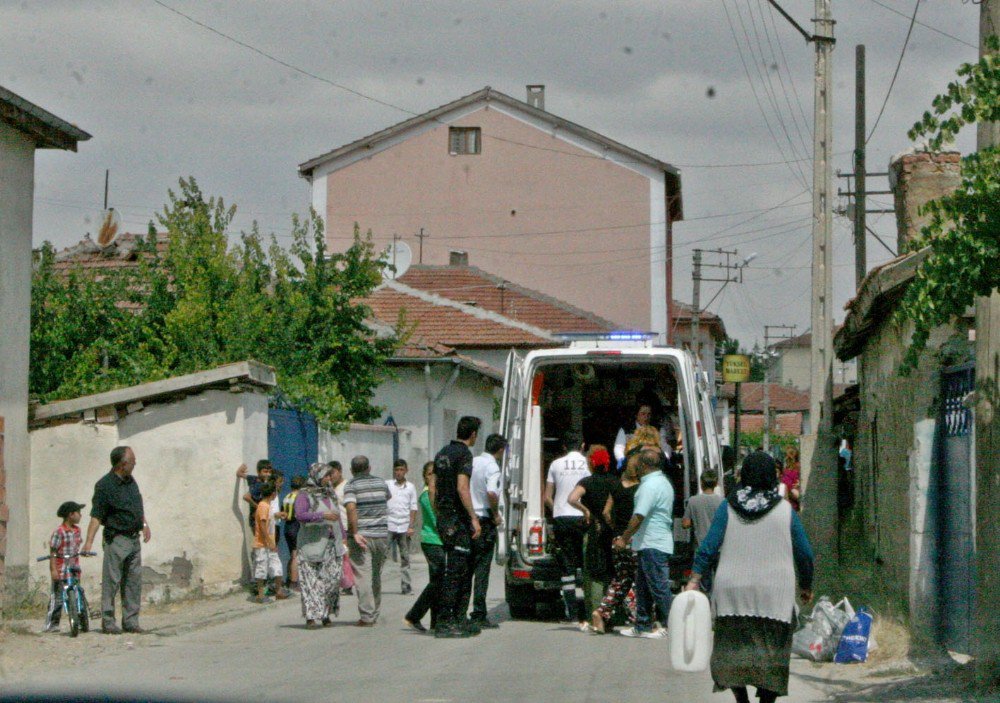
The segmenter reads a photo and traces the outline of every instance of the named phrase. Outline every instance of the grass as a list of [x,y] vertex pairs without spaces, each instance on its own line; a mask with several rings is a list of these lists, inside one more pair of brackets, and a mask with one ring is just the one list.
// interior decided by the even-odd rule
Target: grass
[[3,605],[2,614],[3,621],[14,621],[45,617],[47,611],[49,595],[48,590],[48,581],[29,579],[6,579],[4,589],[0,596]]

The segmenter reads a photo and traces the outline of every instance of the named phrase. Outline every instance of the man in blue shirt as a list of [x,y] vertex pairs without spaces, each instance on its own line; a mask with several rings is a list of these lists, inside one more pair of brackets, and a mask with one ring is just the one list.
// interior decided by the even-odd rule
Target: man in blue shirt
[[[646,448],[640,453],[638,459],[639,486],[635,495],[633,515],[625,531],[614,540],[613,547],[624,550],[630,544],[637,556],[638,565],[634,587],[636,596],[636,626],[622,631],[624,636],[660,639],[667,637],[665,624],[672,601],[669,580],[669,559],[673,551],[673,513],[674,493],[671,483],[661,470],[661,455],[658,449]],[[664,627],[653,629],[654,606],[660,607]]]

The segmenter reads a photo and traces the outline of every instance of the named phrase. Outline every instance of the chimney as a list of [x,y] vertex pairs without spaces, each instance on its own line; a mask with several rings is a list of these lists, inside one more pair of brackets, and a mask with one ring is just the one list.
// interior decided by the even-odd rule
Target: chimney
[[469,261],[468,254],[466,251],[452,250],[449,254],[449,266],[469,266]]
[[527,98],[526,102],[531,106],[541,110],[545,109],[544,103],[545,91],[545,86],[542,84],[532,84],[526,86],[527,92]]
[[933,153],[924,152],[904,153],[893,158],[889,166],[889,182],[893,193],[897,224],[897,251],[901,254],[905,253],[909,243],[929,221],[929,215],[919,215],[918,210],[929,201],[951,193],[961,185],[961,158],[959,152],[949,151]]

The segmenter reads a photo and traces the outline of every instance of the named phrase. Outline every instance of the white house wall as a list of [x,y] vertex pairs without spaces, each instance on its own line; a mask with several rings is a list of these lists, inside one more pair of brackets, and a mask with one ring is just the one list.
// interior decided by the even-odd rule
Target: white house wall
[[6,473],[6,502],[9,508],[6,560],[7,574],[11,577],[25,572],[29,557],[29,544],[26,531],[17,527],[28,522],[28,479],[30,463],[27,416],[30,321],[30,292],[33,192],[34,144],[21,133],[4,124],[0,124],[0,331],[0,414],[5,420],[4,464]]
[[[116,445],[131,445],[136,455],[135,477],[143,494],[145,511],[153,533],[151,542],[143,546],[144,594],[154,601],[200,589],[208,593],[226,592],[238,584],[247,567],[248,524],[242,496],[247,487],[234,476],[239,463],[251,465],[267,454],[267,396],[256,392],[235,393],[211,390],[171,403],[149,405],[110,424],[72,423],[43,427],[31,431],[32,474],[30,484],[30,542],[33,555],[46,553],[46,539],[59,522],[55,512],[60,503],[69,499],[87,504],[81,526],[86,531],[94,485],[110,469],[109,453]],[[95,599],[99,591],[101,560],[95,559],[83,563],[84,581]],[[47,578],[46,565],[31,563],[34,577]]]
[[[320,427],[319,432],[318,458],[320,462],[340,461],[346,478],[350,478],[350,462],[354,456],[363,455],[369,459],[372,474],[386,480],[392,479],[393,447],[394,430],[390,427],[353,424],[346,430],[335,435]],[[410,435],[409,431],[404,430],[399,433],[401,447]]]

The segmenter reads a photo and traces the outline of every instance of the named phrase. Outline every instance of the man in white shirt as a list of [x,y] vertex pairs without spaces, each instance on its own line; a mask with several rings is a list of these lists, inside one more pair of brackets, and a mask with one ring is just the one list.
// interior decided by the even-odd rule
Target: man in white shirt
[[583,518],[583,513],[569,504],[568,498],[580,480],[590,475],[587,458],[581,453],[583,446],[582,438],[576,432],[569,432],[562,443],[566,454],[551,463],[546,479],[545,504],[552,510],[555,544],[562,569],[562,593],[566,609],[567,620],[576,621],[583,628],[587,623],[587,616],[583,605],[582,588],[583,545],[587,527]]
[[417,495],[414,484],[406,480],[408,466],[406,460],[398,459],[393,464],[393,481],[387,482],[390,496],[388,503],[388,523],[389,545],[394,561],[397,551],[401,569],[401,593],[404,595],[412,593],[410,570],[410,544],[414,531],[418,508]]
[[486,599],[490,569],[497,538],[497,527],[502,524],[499,502],[501,488],[499,462],[502,458],[507,446],[505,438],[498,434],[492,434],[486,439],[484,452],[473,459],[470,489],[473,506],[481,526],[481,536],[472,542],[472,611],[469,618],[482,629],[493,629],[499,627],[487,618]]

